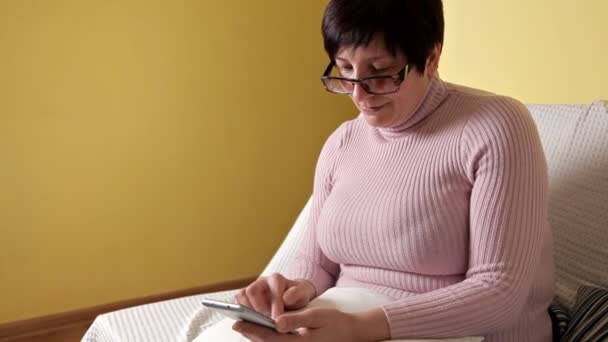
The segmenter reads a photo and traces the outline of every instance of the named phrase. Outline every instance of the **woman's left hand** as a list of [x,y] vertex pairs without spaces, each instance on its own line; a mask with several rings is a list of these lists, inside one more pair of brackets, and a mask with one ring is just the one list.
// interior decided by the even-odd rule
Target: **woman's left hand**
[[[237,322],[233,325],[233,329],[238,332],[251,341],[256,342],[304,342],[308,341],[321,342],[327,341],[336,342],[340,341],[349,342],[355,342],[357,317],[355,315],[342,312],[335,309],[313,308],[294,313],[287,313],[276,318],[277,329],[279,332],[253,324],[241,321]],[[287,332],[296,330],[298,334],[287,334]]]

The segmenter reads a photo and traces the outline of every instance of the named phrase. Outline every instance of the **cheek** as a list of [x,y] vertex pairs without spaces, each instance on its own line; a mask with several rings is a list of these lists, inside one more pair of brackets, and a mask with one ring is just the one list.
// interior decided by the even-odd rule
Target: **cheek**
[[401,100],[400,99],[396,99],[392,101],[390,105],[391,110],[398,112],[402,110],[404,106]]
[[348,95],[351,100],[358,110],[359,109],[360,109],[357,103],[353,97],[351,96],[353,95]]
[[393,115],[399,111],[399,109],[401,106],[399,102],[399,99],[394,98],[390,98],[392,99],[388,100],[385,106],[384,111],[387,113],[385,114]]
[[[402,113],[411,111],[412,107],[412,102],[417,100],[413,98],[412,94],[408,93],[404,91],[400,91],[399,93],[395,94],[396,96],[392,99],[391,104],[394,111],[400,115],[404,115]],[[401,89],[404,90],[406,89]]]

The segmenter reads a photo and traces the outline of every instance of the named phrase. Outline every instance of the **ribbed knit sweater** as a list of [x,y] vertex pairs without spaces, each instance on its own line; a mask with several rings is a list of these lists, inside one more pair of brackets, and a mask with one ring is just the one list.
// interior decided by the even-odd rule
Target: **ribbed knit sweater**
[[387,317],[392,338],[439,338],[469,336],[485,336],[487,342],[502,341],[551,341],[551,329],[547,309],[553,294],[553,270],[551,230],[548,224],[548,181],[546,162],[536,127],[526,107],[513,99],[447,83],[436,77],[431,80],[426,95],[410,117],[391,128],[380,128],[369,125],[362,115],[341,125],[327,140],[321,151],[315,172],[312,208],[305,239],[287,276],[312,281],[319,295],[332,286],[369,288],[395,298],[394,303],[382,307]]

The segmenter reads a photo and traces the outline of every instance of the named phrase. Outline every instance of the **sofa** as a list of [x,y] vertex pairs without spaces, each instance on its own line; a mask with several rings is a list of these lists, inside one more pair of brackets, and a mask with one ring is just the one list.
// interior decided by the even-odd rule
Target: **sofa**
[[[549,167],[550,201],[549,215],[554,234],[554,250],[556,269],[556,303],[562,306],[569,317],[577,307],[577,293],[582,285],[603,289],[608,288],[608,101],[598,101],[584,105],[527,105],[538,127]],[[130,308],[98,316],[81,340],[85,342],[168,341],[191,341],[207,328],[221,319],[221,315],[204,308],[201,304],[201,298],[211,298],[231,301],[237,289],[228,291],[196,295]],[[275,272],[283,272],[294,257],[297,246],[301,243],[311,203],[309,199],[280,247],[261,275],[269,275]],[[569,328],[566,320],[562,327],[562,332]]]

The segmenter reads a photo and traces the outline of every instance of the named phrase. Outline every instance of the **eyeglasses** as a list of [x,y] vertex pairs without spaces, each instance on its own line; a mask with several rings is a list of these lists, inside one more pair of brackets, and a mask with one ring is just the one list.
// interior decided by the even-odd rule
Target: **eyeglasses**
[[327,67],[322,76],[321,80],[327,91],[332,93],[352,95],[356,84],[359,84],[368,94],[382,95],[394,93],[399,91],[401,83],[403,82],[410,69],[408,64],[403,67],[396,75],[376,76],[359,79],[355,79],[340,77],[333,77],[329,76],[335,65],[335,61],[332,60]]

